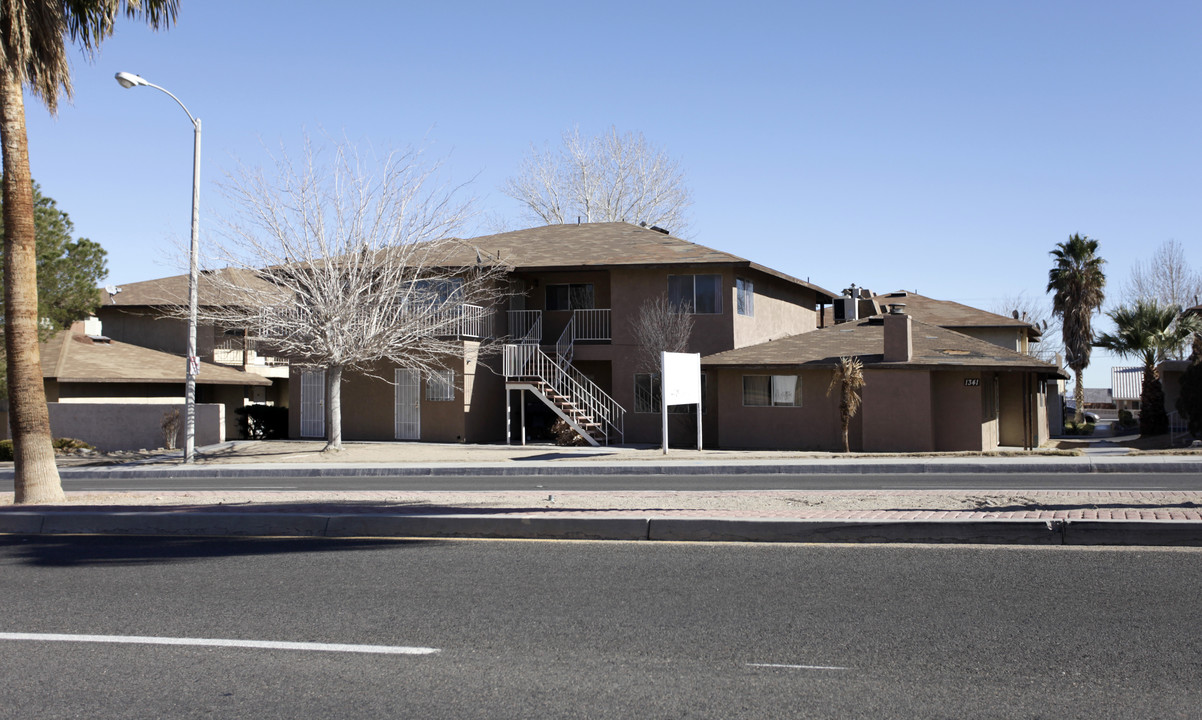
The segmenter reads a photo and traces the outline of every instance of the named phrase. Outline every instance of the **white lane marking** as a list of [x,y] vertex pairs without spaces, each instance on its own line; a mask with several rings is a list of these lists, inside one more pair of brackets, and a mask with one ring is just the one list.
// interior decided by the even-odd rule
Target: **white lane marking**
[[133,644],[230,647],[377,654],[420,655],[438,653],[440,649],[421,647],[341,644],[220,639],[154,637],[142,636],[50,634],[32,633],[0,633],[0,640],[14,640],[60,642],[120,643]]
[[848,667],[834,666],[805,665],[791,664],[759,663],[747,663],[748,666],[755,667],[816,670],[848,670]]

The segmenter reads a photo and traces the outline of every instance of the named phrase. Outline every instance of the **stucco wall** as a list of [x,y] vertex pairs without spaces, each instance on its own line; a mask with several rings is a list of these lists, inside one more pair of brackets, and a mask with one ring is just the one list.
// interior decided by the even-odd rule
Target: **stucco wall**
[[496,355],[481,358],[478,351],[479,343],[466,343],[463,379],[463,408],[465,415],[465,442],[493,442],[505,440],[505,415],[504,380],[501,374],[501,357]]
[[[187,320],[166,317],[151,313],[147,308],[129,308],[110,306],[101,306],[96,315],[101,321],[103,334],[114,340],[182,356],[186,353],[187,341]],[[216,333],[212,326],[199,326],[197,332],[197,348],[199,356],[207,358],[212,356]]]
[[737,311],[737,285],[733,279],[727,293],[733,318],[733,348],[744,347],[791,335],[812,331],[817,328],[816,294],[812,291],[767,275],[736,272],[733,277],[751,280],[753,284],[753,316],[739,315]]
[[934,438],[932,412],[931,373],[924,371],[866,369],[865,374],[866,383],[863,392],[863,447],[865,451],[879,452],[902,451],[934,451]]
[[[830,379],[830,370],[798,371],[728,368],[708,368],[711,401],[716,393],[717,407],[715,443],[705,440],[707,446],[734,449],[758,449],[842,450],[842,444],[837,397],[826,397],[825,391]],[[743,405],[743,375],[790,374],[801,376],[801,407],[748,407]]]
[[[48,406],[52,436],[56,438],[67,437],[83,440],[104,451],[121,450],[156,449],[164,446],[162,423],[166,412],[177,408],[181,420],[177,438],[177,449],[184,446],[184,405],[97,403],[61,403],[49,402]],[[224,442],[224,406],[216,404],[196,404],[195,442],[198,447]],[[0,427],[6,439],[9,433],[8,412],[0,412]]]
[[980,372],[934,372],[931,383],[934,426],[934,448],[939,451],[982,451],[983,434],[981,418],[982,412],[982,386],[966,385],[966,380],[979,382],[981,376]]
[[1016,328],[970,328],[957,327],[952,329],[963,334],[980,339],[998,346],[1018,352],[1023,352],[1022,341],[1022,332]]

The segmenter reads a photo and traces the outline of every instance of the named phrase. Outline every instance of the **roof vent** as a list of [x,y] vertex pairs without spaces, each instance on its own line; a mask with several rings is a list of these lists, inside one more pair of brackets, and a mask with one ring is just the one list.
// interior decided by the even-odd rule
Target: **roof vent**
[[905,312],[906,304],[904,303],[892,303],[888,305],[889,314],[894,315],[904,315],[907,313]]
[[656,225],[652,225],[649,229],[666,235],[670,234],[669,230],[663,228]]

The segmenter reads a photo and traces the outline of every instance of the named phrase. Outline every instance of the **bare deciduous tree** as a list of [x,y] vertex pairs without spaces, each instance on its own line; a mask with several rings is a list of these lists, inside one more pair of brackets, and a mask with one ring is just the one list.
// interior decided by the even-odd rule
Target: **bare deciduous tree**
[[549,224],[564,224],[578,221],[643,223],[668,229],[679,237],[684,235],[688,225],[686,214],[693,201],[678,162],[661,149],[649,144],[641,133],[620,133],[614,128],[595,138],[582,138],[578,128],[564,134],[562,147],[542,150],[532,147],[516,176],[509,179],[501,190],[522,204],[533,221]]
[[687,349],[693,326],[693,314],[682,312],[671,304],[667,295],[663,294],[645,301],[639,308],[638,314],[630,321],[636,345],[636,367],[643,372],[656,374],[660,372],[661,352],[683,352]]
[[297,364],[326,370],[327,450],[341,448],[340,383],[345,370],[372,374],[385,363],[428,373],[439,371],[464,353],[463,336],[485,337],[494,311],[505,293],[504,268],[493,258],[451,236],[467,214],[470,203],[456,200],[458,189],[437,183],[438,163],[426,164],[419,149],[392,153],[378,160],[362,157],[347,143],[336,144],[328,163],[308,139],[298,164],[285,151],[273,157],[273,174],[241,167],[224,188],[234,210],[205,264],[225,269],[203,274],[200,321],[228,329],[241,328]]
[[1127,302],[1146,301],[1155,301],[1162,306],[1174,305],[1187,308],[1198,304],[1202,291],[1202,274],[1189,267],[1182,244],[1175,240],[1168,240],[1160,245],[1147,263],[1138,262],[1132,267],[1129,279],[1123,289],[1123,296]]

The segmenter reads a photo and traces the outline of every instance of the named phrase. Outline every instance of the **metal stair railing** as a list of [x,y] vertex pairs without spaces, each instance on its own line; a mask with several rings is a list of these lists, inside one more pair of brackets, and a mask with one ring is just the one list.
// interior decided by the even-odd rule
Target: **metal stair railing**
[[571,365],[564,366],[541,350],[536,344],[505,345],[503,352],[503,370],[506,377],[540,381],[578,411],[581,419],[586,418],[593,420],[599,427],[607,444],[611,435],[616,435],[620,443],[624,436],[624,409],[598,386]]
[[517,344],[541,344],[542,338],[542,312],[538,310],[524,310],[516,311],[512,310],[508,312],[509,334]]
[[563,365],[569,366],[574,358],[574,342],[575,316],[573,315],[568,320],[556,343],[556,356]]

